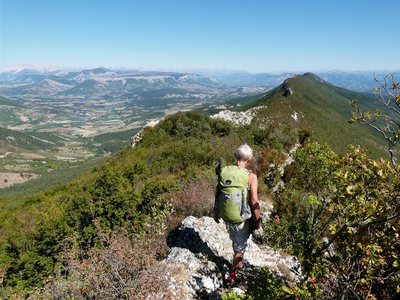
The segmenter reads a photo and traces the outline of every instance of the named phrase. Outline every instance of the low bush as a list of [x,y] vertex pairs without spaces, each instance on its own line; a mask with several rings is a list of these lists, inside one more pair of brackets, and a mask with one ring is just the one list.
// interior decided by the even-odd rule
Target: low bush
[[170,194],[172,204],[174,208],[174,215],[183,216],[187,216],[191,215],[193,216],[200,217],[206,215],[211,215],[212,210],[214,205],[215,195],[216,180],[212,180],[208,179],[202,175],[198,175],[192,179],[187,184],[183,190]]
[[72,247],[64,251],[64,264],[59,266],[55,276],[49,279],[45,286],[36,290],[29,296],[33,299],[63,299],[67,298],[78,299],[145,299],[149,295],[167,291],[167,282],[162,280],[159,275],[163,271],[157,263],[158,259],[164,257],[166,252],[165,237],[156,232],[150,232],[141,237],[131,238],[127,232],[122,231],[118,232],[108,233],[103,232],[99,234],[103,247],[97,248],[90,248],[84,259],[80,259],[80,250],[77,243],[72,243]]

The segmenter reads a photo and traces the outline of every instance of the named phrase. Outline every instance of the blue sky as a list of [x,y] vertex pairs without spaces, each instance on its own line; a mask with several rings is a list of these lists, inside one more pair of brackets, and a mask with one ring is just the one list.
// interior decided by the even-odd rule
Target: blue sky
[[400,0],[372,0],[289,0],[285,1],[221,0],[143,0],[139,1],[63,0],[1,0],[0,67],[23,64],[42,65],[55,65],[65,67],[133,67],[145,69],[166,69],[181,70],[194,69],[245,70],[254,72],[304,71],[327,70],[399,70],[400,39],[398,39]]

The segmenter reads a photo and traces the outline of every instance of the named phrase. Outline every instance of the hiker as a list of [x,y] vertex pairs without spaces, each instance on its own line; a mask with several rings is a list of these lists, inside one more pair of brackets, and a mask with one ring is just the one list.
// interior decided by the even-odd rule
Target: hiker
[[243,264],[243,257],[248,245],[248,240],[253,230],[259,229],[260,225],[260,207],[258,199],[258,182],[256,174],[247,169],[253,158],[253,151],[247,144],[243,144],[235,150],[236,165],[223,167],[225,168],[217,167],[218,182],[213,213],[215,222],[219,223],[221,217],[226,224],[226,227],[232,242],[234,253],[232,265],[229,276],[229,282],[234,283],[236,279],[238,270]]

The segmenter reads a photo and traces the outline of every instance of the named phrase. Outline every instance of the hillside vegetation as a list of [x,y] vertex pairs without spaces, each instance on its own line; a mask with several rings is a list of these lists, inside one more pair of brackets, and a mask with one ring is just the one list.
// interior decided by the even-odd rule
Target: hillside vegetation
[[[138,272],[147,266],[142,260],[153,260],[164,255],[166,230],[176,225],[180,218],[187,215],[203,215],[209,213],[213,204],[213,197],[215,181],[214,169],[217,158],[221,156],[227,162],[232,161],[232,150],[241,143],[246,142],[255,147],[256,153],[264,154],[259,162],[258,169],[262,172],[268,171],[270,163],[278,163],[283,159],[280,153],[272,148],[288,149],[296,140],[296,133],[289,131],[279,133],[276,128],[272,131],[248,127],[236,128],[224,121],[211,119],[199,113],[180,113],[166,119],[154,128],[146,129],[141,142],[133,149],[127,149],[110,158],[77,181],[65,186],[61,186],[48,192],[21,198],[1,200],[0,232],[1,236],[1,268],[4,278],[4,293],[10,295],[18,291],[20,294],[32,292],[32,288],[41,286],[57,274],[62,278],[69,278],[69,274],[74,272],[73,267],[68,265],[70,255],[79,261],[93,254],[94,249],[106,249],[109,245],[105,236],[118,235],[122,239],[134,239],[137,251],[146,243],[155,249],[156,253],[140,258],[135,270]],[[94,288],[88,278],[81,278],[81,293],[88,296]]]
[[0,127],[0,144],[4,150],[20,149],[29,150],[37,150],[35,151],[50,149],[54,148],[61,145],[63,140],[55,134],[49,133],[41,133],[39,132],[32,134],[22,132]]

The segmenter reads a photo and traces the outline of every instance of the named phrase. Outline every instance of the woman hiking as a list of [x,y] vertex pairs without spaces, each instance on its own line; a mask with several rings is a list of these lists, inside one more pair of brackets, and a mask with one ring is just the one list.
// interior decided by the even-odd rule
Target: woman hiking
[[248,246],[248,240],[252,231],[257,230],[260,226],[260,207],[258,199],[258,183],[257,176],[248,168],[253,158],[253,151],[246,143],[238,147],[235,152],[236,164],[222,168],[218,173],[218,183],[214,208],[213,212],[215,221],[219,223],[221,217],[224,221],[232,243],[234,253],[232,265],[229,276],[230,283],[235,283],[238,269],[243,265],[243,260],[244,254]]

